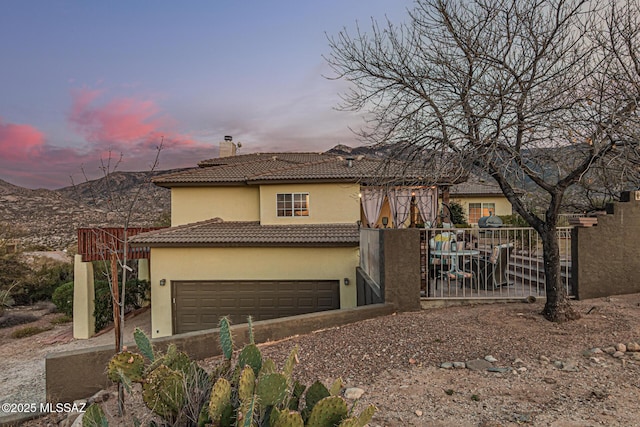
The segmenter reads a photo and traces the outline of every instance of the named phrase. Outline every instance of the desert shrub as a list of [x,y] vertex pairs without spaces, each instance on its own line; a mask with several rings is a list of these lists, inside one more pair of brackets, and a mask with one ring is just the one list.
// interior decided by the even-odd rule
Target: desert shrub
[[14,331],[10,337],[18,339],[27,337],[35,335],[44,332],[53,328],[52,326],[46,327],[30,326],[25,327]]
[[72,317],[65,314],[52,320],[51,319],[51,324],[55,325],[68,323],[73,321]]
[[6,314],[0,318],[0,328],[6,328],[24,324],[34,322],[40,318],[32,314],[20,313],[4,313]]
[[53,293],[57,287],[73,279],[73,265],[69,263],[65,263],[51,260],[46,260],[40,261],[32,266],[28,265],[19,255],[13,255],[0,258],[0,289],[6,289],[11,283],[19,283],[12,291],[12,295],[17,305],[29,305],[38,301],[51,300]]
[[[101,330],[113,321],[113,313],[112,296],[108,281],[103,280],[95,282],[95,304],[94,313],[96,321],[96,331]],[[126,287],[125,306],[125,311],[140,308],[146,300],[150,289],[150,285],[148,281],[142,281],[135,279],[127,281]],[[123,289],[120,283],[120,291]]]
[[73,305],[74,283],[75,282],[71,281],[63,284],[57,287],[52,296],[52,301],[56,306],[59,312],[63,313],[71,318],[73,315]]

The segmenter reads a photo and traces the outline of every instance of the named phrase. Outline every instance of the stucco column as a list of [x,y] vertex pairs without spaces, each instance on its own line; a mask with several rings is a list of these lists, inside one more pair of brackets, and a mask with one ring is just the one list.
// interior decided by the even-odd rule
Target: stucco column
[[94,277],[93,266],[91,262],[82,262],[82,255],[75,255],[74,264],[74,289],[73,312],[73,336],[77,339],[87,339],[95,334],[94,302],[95,298]]
[[138,262],[138,280],[143,281],[150,281],[150,271],[149,260],[147,259],[139,259]]

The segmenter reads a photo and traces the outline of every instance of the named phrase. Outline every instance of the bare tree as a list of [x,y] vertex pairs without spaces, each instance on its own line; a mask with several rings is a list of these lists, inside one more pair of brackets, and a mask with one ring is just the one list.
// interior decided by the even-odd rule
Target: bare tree
[[[339,79],[350,81],[352,87],[343,97],[341,108],[366,112],[368,124],[359,133],[373,143],[405,143],[418,152],[452,152],[470,170],[481,171],[493,177],[515,209],[539,234],[543,242],[547,299],[543,314],[548,320],[561,321],[579,317],[570,305],[560,280],[560,259],[556,228],[563,197],[571,186],[583,181],[594,168],[615,163],[623,176],[638,166],[638,102],[640,98],[640,22],[638,1],[536,0],[417,0],[408,23],[397,26],[389,22],[382,26],[374,21],[370,32],[344,30],[329,39],[331,52],[327,59]],[[545,213],[539,216],[514,189],[524,184],[534,184],[545,196]]]
[[[160,154],[163,148],[163,138],[156,148],[156,153],[152,163],[149,167],[148,177],[144,183],[137,186],[130,194],[124,194],[118,190],[113,178],[118,170],[123,158],[121,153],[116,160],[110,149],[106,158],[101,158],[100,169],[103,176],[103,192],[106,197],[107,214],[109,223],[118,225],[121,229],[111,231],[111,229],[94,229],[95,243],[105,265],[104,274],[108,282],[112,298],[114,327],[115,351],[120,353],[123,349],[126,300],[126,294],[127,272],[133,270],[128,264],[130,230],[137,212],[139,198],[146,187],[151,184],[151,177],[158,167]],[[124,414],[124,394],[122,383],[118,384],[118,406],[120,414]],[[101,198],[93,187],[89,187],[94,204],[99,205]],[[82,172],[86,182],[90,182],[83,167]],[[120,285],[117,281],[120,274]]]

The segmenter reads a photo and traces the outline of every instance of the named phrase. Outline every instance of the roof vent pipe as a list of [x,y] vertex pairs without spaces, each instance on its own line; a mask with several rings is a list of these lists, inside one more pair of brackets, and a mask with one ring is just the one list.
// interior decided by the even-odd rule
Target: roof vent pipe
[[355,158],[353,157],[348,157],[346,158],[347,162],[347,167],[351,168],[352,166],[353,168],[353,162]]

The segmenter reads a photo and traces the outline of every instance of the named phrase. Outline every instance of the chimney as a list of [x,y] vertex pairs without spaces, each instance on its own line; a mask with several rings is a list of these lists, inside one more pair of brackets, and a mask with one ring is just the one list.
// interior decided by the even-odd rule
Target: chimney
[[226,135],[228,136],[224,136],[224,141],[219,142],[219,156],[220,158],[224,157],[228,157],[235,156],[237,147],[235,143],[232,142],[232,136]]

